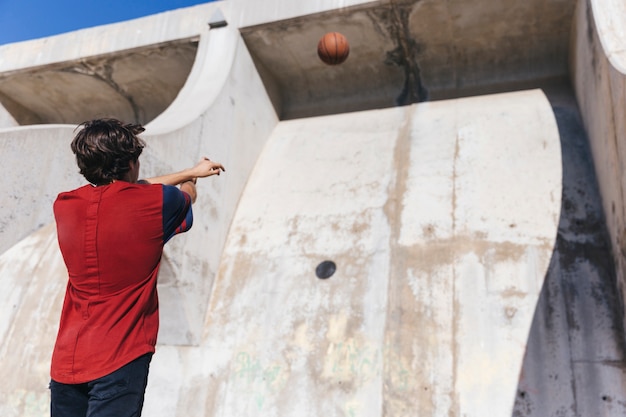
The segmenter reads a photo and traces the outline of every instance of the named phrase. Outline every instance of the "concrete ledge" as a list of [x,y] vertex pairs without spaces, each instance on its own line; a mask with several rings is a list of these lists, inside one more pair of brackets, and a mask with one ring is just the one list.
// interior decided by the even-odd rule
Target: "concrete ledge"
[[196,37],[208,30],[208,20],[217,9],[227,7],[228,2],[214,2],[177,10],[170,11],[133,20],[84,29],[49,37],[4,45],[0,46],[0,73],[4,73],[63,62],[110,54],[186,38]]

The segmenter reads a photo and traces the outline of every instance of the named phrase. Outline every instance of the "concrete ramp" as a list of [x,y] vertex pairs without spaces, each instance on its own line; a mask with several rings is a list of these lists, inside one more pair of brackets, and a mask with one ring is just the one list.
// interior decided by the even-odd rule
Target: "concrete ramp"
[[5,381],[0,387],[0,415],[8,417],[42,416],[49,415],[49,394],[48,390],[50,361],[56,335],[65,288],[67,284],[67,272],[58,247],[54,225],[48,225],[15,245],[0,256],[0,325],[0,376]]
[[[384,415],[475,416],[511,414],[530,325],[555,242],[560,206],[561,169],[559,136],[549,104],[540,90],[414,105],[407,107],[281,122],[271,136],[251,176],[233,220],[212,293],[201,347],[188,349],[161,346],[155,359],[147,406],[147,415],[193,415],[238,416],[379,416]],[[326,280],[316,277],[316,268],[324,261],[334,261],[337,271]]]
[[[152,366],[144,413],[148,416],[311,416],[452,415],[456,416],[511,415],[532,317],[554,247],[561,202],[561,153],[557,127],[548,101],[539,90],[420,104],[405,107],[280,122],[268,139],[236,209],[211,292],[203,332],[198,343],[185,345],[159,344]],[[55,242],[54,227],[49,225],[0,256],[3,326],[0,330],[2,380],[12,380],[12,387],[2,386],[4,399],[0,408],[2,416],[39,416],[48,413],[48,367],[66,276]],[[316,276],[316,267],[325,260],[336,264],[335,274],[323,280]]]
[[[73,94],[53,94],[58,69],[124,62],[132,69],[145,58],[172,57],[182,48],[189,59],[176,78],[179,91],[160,98],[162,112],[150,110],[145,135],[148,145],[142,159],[143,176],[159,175],[194,163],[202,154],[224,163],[228,172],[214,181],[200,181],[194,230],[167,245],[160,274],[161,327],[144,409],[144,416],[326,416],[547,417],[623,416],[626,409],[625,340],[623,326],[624,265],[623,116],[625,101],[623,5],[619,0],[552,0],[495,4],[487,0],[473,2],[329,0],[303,2],[228,0],[122,23],[0,48],[3,94],[15,101],[33,94],[7,93],[44,77],[50,115]],[[0,214],[0,417],[37,417],[49,414],[49,364],[67,277],[57,245],[50,205],[58,192],[82,185],[69,146],[75,125],[16,125],[45,121],[65,124],[73,118],[20,117],[5,99],[0,110],[0,148],[3,197]],[[351,58],[341,67],[327,67],[314,56],[317,38],[338,26],[351,38]],[[153,87],[115,78],[138,106],[137,115],[152,105]],[[405,100],[423,85],[431,100],[498,92],[505,93],[412,104],[423,96]],[[150,72],[168,79],[171,66],[146,65]],[[217,12],[229,24],[213,29],[209,24]],[[60,71],[78,81],[86,73]]]

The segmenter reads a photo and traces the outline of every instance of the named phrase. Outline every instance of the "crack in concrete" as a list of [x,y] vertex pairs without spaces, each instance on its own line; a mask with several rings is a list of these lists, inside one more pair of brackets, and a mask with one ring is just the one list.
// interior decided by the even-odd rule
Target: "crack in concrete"
[[125,122],[142,123],[140,115],[141,111],[139,106],[135,101],[132,95],[126,91],[117,83],[113,79],[113,69],[108,63],[92,63],[84,61],[77,65],[73,66],[67,69],[61,70],[67,72],[76,73],[93,77],[105,83],[126,100],[132,108],[134,120]]

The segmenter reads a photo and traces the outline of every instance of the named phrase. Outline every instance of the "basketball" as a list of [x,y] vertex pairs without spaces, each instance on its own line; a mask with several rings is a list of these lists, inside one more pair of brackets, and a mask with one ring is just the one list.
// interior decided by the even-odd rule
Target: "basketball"
[[347,39],[341,33],[335,32],[326,33],[319,41],[317,50],[319,58],[325,63],[329,65],[337,65],[343,63],[348,57],[350,49]]

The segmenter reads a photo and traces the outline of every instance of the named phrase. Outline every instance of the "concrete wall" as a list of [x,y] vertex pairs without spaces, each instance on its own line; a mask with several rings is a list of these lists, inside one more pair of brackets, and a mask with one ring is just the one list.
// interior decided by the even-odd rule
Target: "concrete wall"
[[624,332],[621,295],[617,291],[615,269],[591,152],[574,93],[569,87],[547,91],[558,126],[561,142],[561,157],[563,169],[562,201],[556,245],[536,308],[530,333],[526,343],[526,351],[512,417],[541,417],[620,416],[626,413],[624,394],[626,390],[626,375],[624,371]]
[[[169,328],[175,333],[161,332],[160,341],[178,344],[198,344],[202,333],[203,319],[229,228],[243,191],[258,157],[278,120],[241,38],[231,35],[231,42],[225,45],[231,56],[231,63],[220,60],[221,53],[211,57],[211,67],[221,69],[221,77],[213,71],[203,72],[203,78],[189,80],[191,90],[200,96],[193,95],[171,107],[172,115],[165,113],[152,124],[146,126],[147,152],[142,158],[142,167],[145,173],[164,174],[193,164],[203,155],[225,164],[226,174],[198,183],[199,196],[194,208],[194,233],[183,239],[173,239],[164,255],[166,268],[161,281],[168,282],[172,296],[167,302],[176,302],[186,314],[171,318],[164,314],[165,328]],[[176,113],[179,106],[187,111],[187,119]],[[213,95],[205,94],[208,83],[215,90]],[[222,82],[218,89],[213,82]],[[167,126],[172,130],[168,131],[162,127]]]
[[[510,415],[530,324],[553,250],[561,202],[561,169],[559,135],[549,104],[539,90],[284,122],[278,125],[260,157],[239,206],[229,234],[205,324],[206,333],[201,352],[161,349],[162,366],[180,370],[177,412],[184,416],[200,409],[210,415],[357,416],[405,415],[456,416]],[[315,277],[316,265],[325,260],[335,261],[338,271],[325,281]],[[170,380],[155,378],[152,386],[163,392]]]
[[[167,110],[143,135],[148,144],[142,156],[142,176],[159,175],[193,165],[204,155],[224,163],[228,174],[198,184],[199,197],[194,209],[194,232],[171,241],[165,252],[159,286],[163,325],[159,337],[159,345],[193,346],[198,344],[203,334],[203,321],[227,232],[245,184],[263,146],[278,120],[236,28],[232,26],[216,29],[222,52],[217,51],[205,22],[195,34],[200,35],[199,54],[204,59],[197,61],[170,115]],[[41,125],[0,130],[0,147],[4,163],[0,165],[4,195],[0,209],[2,221],[0,232],[0,286],[2,290],[0,340],[0,375],[12,383],[0,387],[0,416],[40,416],[48,413],[49,396],[47,386],[51,349],[54,342],[67,275],[56,244],[51,205],[58,192],[83,184],[69,147],[75,126]],[[111,31],[111,41],[117,42],[117,31]],[[205,71],[209,61],[212,71]],[[187,111],[180,115],[180,106]]]
[[572,47],[572,78],[582,116],[589,138],[613,252],[614,259],[623,299],[626,294],[626,230],[626,145],[624,141],[626,134],[626,55],[626,6],[620,0],[580,0],[577,7]]
[[68,187],[72,188],[84,183],[80,176],[72,153],[69,148],[73,130],[72,126],[48,125],[28,128],[20,127],[0,130],[0,152],[3,161],[0,165],[0,176],[11,180],[1,181],[2,203],[0,209],[0,254],[39,228],[52,222],[52,204],[57,194]]
[[[254,123],[247,117],[232,125],[227,117],[242,93],[226,87],[215,102],[215,120],[210,109],[190,126],[150,139],[145,161],[148,171],[166,170],[189,159],[185,147],[214,150],[230,170],[204,189],[204,198],[196,204],[197,221],[193,233],[174,240],[165,255],[166,275],[161,277],[163,332],[152,366],[145,415],[253,415],[396,415],[404,413],[438,415],[507,415],[513,406],[520,367],[534,310],[552,253],[561,203],[560,140],[548,102],[540,91],[422,104],[409,107],[283,122],[275,126],[265,147],[260,139],[256,149],[264,147],[240,201],[228,174],[244,178],[246,162],[258,159],[254,151],[235,152],[255,146],[225,133]],[[38,416],[47,409],[47,366],[65,278],[52,227],[44,228],[1,255],[4,329],[1,376],[21,375],[2,389],[9,401],[3,404],[2,415]],[[336,262],[338,271],[326,281],[315,277],[316,265],[327,258]],[[243,55],[228,80],[238,86],[250,60]],[[21,352],[9,361],[10,352]]]
[[174,40],[195,37],[209,29],[208,24],[220,14],[232,27],[236,28],[291,18],[300,15],[317,13],[334,9],[372,2],[365,0],[323,0],[298,4],[288,0],[276,0],[269,2],[251,2],[247,0],[229,0],[208,3],[162,13],[128,21],[99,26],[49,37],[4,45],[0,46],[0,72],[5,73],[62,62],[76,60],[154,45]]
[[[226,174],[200,182],[193,231],[172,240],[164,254],[159,286],[162,323],[143,415],[365,416],[398,415],[469,416],[624,415],[623,336],[619,301],[612,297],[614,272],[603,256],[607,253],[588,156],[575,104],[560,105],[537,89],[280,122],[240,32],[239,28],[369,3],[358,1],[323,0],[315,2],[228,0],[123,23],[0,48],[0,73],[130,49],[186,37],[199,38],[198,52],[187,81],[167,110],[147,125],[142,175],[156,175],[188,166],[204,155],[224,163]],[[6,197],[0,207],[0,382],[0,416],[40,416],[48,413],[49,361],[67,276],[56,244],[50,206],[57,193],[82,183],[68,148],[74,125],[17,127],[2,115],[0,182]],[[614,54],[601,50],[592,15],[598,4],[582,1],[578,4],[572,50],[573,74],[585,124],[589,130],[614,248],[623,223],[619,147],[622,78],[611,66]],[[337,272],[325,281],[315,276],[316,266],[326,259],[336,262]],[[219,8],[230,25],[210,30],[207,23]],[[613,7],[599,24],[617,14],[619,3],[609,2]]]

